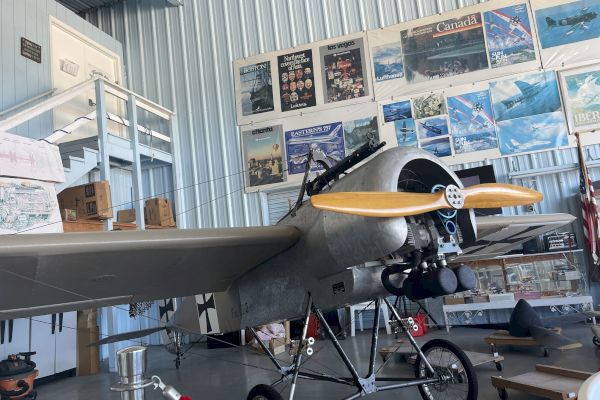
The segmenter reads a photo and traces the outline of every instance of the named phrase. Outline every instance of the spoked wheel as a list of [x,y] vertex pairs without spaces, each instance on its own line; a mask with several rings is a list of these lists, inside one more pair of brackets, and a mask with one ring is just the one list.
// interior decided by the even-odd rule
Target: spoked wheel
[[260,384],[251,389],[247,397],[247,400],[283,400],[283,397],[271,386],[263,384]]
[[470,361],[463,351],[455,344],[446,340],[440,339],[435,339],[426,343],[421,349],[426,358],[436,373],[432,376],[423,359],[418,355],[415,365],[416,378],[430,378],[434,377],[438,378],[438,382],[418,386],[423,399],[428,400],[456,399],[461,400],[477,400],[478,392],[477,379]]

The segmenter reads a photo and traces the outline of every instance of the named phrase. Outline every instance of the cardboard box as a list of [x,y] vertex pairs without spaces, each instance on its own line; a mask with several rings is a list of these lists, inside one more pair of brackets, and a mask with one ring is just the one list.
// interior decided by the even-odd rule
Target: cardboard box
[[173,216],[172,210],[168,199],[160,198],[154,198],[146,201],[144,211],[146,224],[153,225],[173,227],[176,226]]
[[445,305],[465,304],[465,300],[464,297],[444,296],[443,300]]
[[136,222],[136,210],[134,209],[129,209],[125,210],[122,210],[117,212],[117,221],[120,222],[124,222],[129,223]]
[[72,209],[62,209],[60,210],[61,214],[61,217],[62,221],[77,221],[77,214],[76,210]]
[[68,188],[58,194],[59,205],[61,209],[76,209],[78,219],[109,219],[113,217],[110,184],[106,181],[100,181],[84,185]]
[[77,328],[77,376],[95,374],[99,372],[100,367],[99,350],[99,346],[90,346],[90,345],[99,341],[99,329],[97,325],[90,328]]
[[490,302],[501,301],[515,301],[515,297],[513,293],[500,293],[498,294],[490,294],[488,295],[489,299]]
[[286,349],[286,339],[284,338],[272,338],[274,339],[270,339],[268,346],[273,355],[284,353]]
[[486,295],[474,295],[476,296],[471,296],[465,297],[465,304],[478,303],[485,303],[489,302],[489,297]]

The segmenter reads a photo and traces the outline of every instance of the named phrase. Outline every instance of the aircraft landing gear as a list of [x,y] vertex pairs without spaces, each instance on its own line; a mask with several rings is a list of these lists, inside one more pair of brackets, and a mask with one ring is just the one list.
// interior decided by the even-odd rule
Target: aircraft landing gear
[[[292,381],[288,399],[293,400],[298,378],[330,382],[355,387],[357,392],[343,400],[350,400],[381,391],[394,390],[417,385],[424,400],[438,400],[449,398],[460,400],[476,400],[478,391],[476,375],[468,358],[458,346],[446,340],[436,339],[429,341],[421,349],[409,332],[411,329],[407,321],[399,316],[398,312],[386,298],[375,300],[373,329],[368,372],[364,378],[360,376],[356,368],[345,352],[325,319],[321,310],[312,304],[312,299],[309,295],[300,347],[290,367],[283,367],[261,340],[257,341],[281,374],[281,378],[271,386],[265,385],[256,385],[247,396],[247,400],[279,400],[284,398],[275,388],[284,381]],[[375,370],[381,300],[384,301],[396,320],[394,325],[398,328],[398,332],[404,332],[408,340],[417,354],[415,366],[415,378],[399,377],[376,377],[377,373],[383,366]],[[311,346],[313,342],[306,338],[308,321],[311,311],[315,314],[323,329],[351,376],[347,377],[334,376],[323,373],[301,372],[303,352],[309,355],[313,354]],[[253,334],[257,338],[255,330],[248,328]]]
[[263,384],[259,384],[252,388],[247,397],[247,400],[283,400],[283,397],[271,386]]

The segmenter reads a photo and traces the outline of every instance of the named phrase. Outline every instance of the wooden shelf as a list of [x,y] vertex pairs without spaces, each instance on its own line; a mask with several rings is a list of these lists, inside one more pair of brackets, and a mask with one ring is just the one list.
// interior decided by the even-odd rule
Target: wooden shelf
[[[80,220],[76,221],[63,221],[63,229],[65,233],[80,232],[95,232],[104,230],[104,225],[103,221],[99,220]],[[135,223],[113,222],[113,230],[137,230],[137,226]],[[169,227],[153,225],[146,225],[146,229],[176,229],[176,227]]]

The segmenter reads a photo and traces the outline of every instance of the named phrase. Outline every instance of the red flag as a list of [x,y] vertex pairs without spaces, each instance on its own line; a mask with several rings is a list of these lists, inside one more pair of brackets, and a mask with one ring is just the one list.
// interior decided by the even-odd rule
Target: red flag
[[600,265],[600,220],[598,216],[598,211],[593,184],[589,176],[581,143],[579,139],[579,135],[575,135],[577,136],[580,171],[580,196],[582,211],[582,226],[585,238],[586,245],[590,251],[594,265]]

